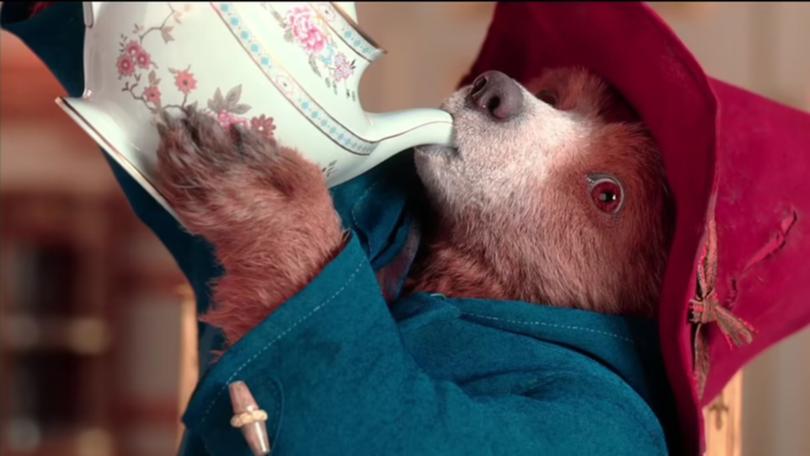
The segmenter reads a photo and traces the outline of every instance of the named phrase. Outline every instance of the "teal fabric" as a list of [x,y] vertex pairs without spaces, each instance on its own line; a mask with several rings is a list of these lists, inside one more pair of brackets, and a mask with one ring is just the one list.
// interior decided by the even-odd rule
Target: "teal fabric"
[[[369,172],[332,190],[335,205],[353,239],[314,281],[228,351],[216,364],[210,364],[210,350],[222,347],[219,332],[200,323],[200,355],[202,376],[184,417],[188,430],[179,453],[186,455],[250,454],[240,433],[227,424],[232,414],[226,384],[243,379],[269,414],[268,426],[276,454],[666,454],[665,429],[672,429],[673,409],[659,354],[655,322],[517,302],[453,299],[424,293],[400,298],[389,306],[382,298],[374,273],[397,256],[419,217],[422,200],[410,153],[402,153]],[[17,12],[21,4],[5,2],[1,10],[2,27],[20,36],[43,60],[73,97],[83,90],[82,57],[83,28],[80,2],[58,3],[30,20]],[[134,211],[169,250],[194,289],[201,314],[210,306],[209,281],[222,273],[206,240],[191,236],[120,167],[108,158],[112,170]]]
[[[631,385],[647,390],[638,354],[652,340],[646,332],[655,326],[623,318],[516,302],[452,299],[420,293],[395,302],[392,315],[377,286],[376,277],[356,236],[343,252],[309,285],[222,356],[202,380],[183,418],[190,431],[201,438],[208,454],[250,455],[241,433],[227,424],[232,412],[226,385],[235,380],[245,381],[269,416],[267,423],[275,454],[315,455],[332,454],[448,455],[457,454],[651,455],[668,453],[662,427],[648,404]],[[603,364],[608,359],[617,360],[614,365]]]

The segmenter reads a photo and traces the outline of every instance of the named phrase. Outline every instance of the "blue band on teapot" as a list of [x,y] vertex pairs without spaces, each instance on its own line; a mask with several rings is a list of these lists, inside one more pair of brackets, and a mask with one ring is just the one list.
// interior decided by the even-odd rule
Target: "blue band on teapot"
[[[349,22],[340,12],[337,8],[330,3],[324,2],[312,2],[308,4],[324,21],[335,34],[339,38],[358,55],[370,62],[374,60],[385,52],[369,39],[353,26]],[[262,6],[266,7],[267,3],[262,1]]]

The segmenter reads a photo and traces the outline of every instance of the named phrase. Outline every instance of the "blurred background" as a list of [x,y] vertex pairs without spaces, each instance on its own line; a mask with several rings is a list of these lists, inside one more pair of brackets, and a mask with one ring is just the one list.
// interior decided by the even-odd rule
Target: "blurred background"
[[[182,428],[178,419],[196,381],[194,305],[184,279],[163,246],[132,214],[98,148],[52,101],[65,92],[32,53],[13,36],[2,31],[0,43],[0,300],[0,455],[62,455],[93,456],[174,454]],[[685,41],[709,74],[803,110],[810,110],[810,4],[779,2],[771,3],[656,3],[652,5]],[[494,7],[491,3],[358,3],[359,23],[389,53],[367,71],[360,93],[367,110],[385,111],[410,107],[435,106],[455,88],[480,46]],[[708,424],[721,423],[729,406],[737,413],[727,455],[810,455],[810,331],[806,330],[766,353],[745,369],[730,402],[714,408]]]

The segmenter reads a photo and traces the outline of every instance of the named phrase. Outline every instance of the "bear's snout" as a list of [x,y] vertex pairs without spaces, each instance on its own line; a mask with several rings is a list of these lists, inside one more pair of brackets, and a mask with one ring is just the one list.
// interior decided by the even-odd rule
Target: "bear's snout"
[[472,107],[497,121],[509,120],[519,114],[523,105],[523,94],[519,85],[510,77],[500,71],[487,71],[478,76],[474,81],[467,98]]

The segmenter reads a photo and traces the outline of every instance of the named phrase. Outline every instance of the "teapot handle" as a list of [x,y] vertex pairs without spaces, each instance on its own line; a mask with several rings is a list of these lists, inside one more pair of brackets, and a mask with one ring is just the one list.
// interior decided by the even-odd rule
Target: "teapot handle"
[[82,7],[83,5],[83,15],[84,23],[87,28],[92,28],[96,16],[101,5],[101,2],[92,2],[84,1]]

